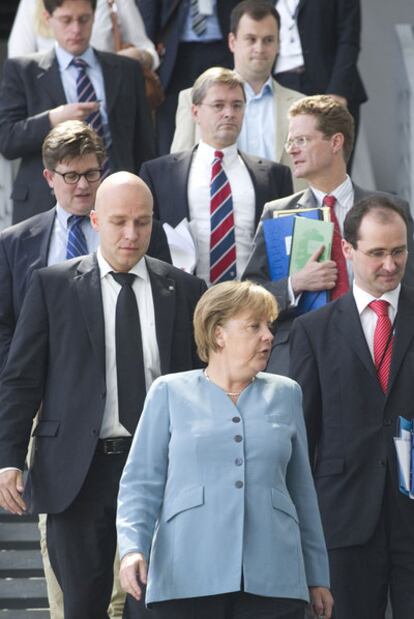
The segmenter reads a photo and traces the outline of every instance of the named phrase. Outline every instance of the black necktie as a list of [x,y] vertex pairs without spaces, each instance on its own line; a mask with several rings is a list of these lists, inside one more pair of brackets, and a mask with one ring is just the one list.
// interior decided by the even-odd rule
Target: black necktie
[[122,287],[118,295],[116,306],[115,335],[116,347],[118,398],[119,421],[132,435],[135,431],[142,409],[146,394],[143,353],[140,322],[137,301],[132,285],[136,276],[131,273],[111,272],[112,276]]

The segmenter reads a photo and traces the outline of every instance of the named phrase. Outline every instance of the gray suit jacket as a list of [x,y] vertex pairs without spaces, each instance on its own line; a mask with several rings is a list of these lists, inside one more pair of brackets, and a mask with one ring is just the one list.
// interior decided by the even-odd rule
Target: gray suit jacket
[[[7,60],[4,66],[3,78],[0,88],[0,152],[8,159],[22,158],[12,195],[14,205],[13,212],[13,224],[53,206],[55,201],[42,175],[43,168],[41,154],[43,140],[52,127],[49,120],[49,110],[67,103],[54,50]],[[114,170],[126,170],[137,173],[142,162],[154,156],[154,146],[152,126],[145,94],[145,88],[141,69],[135,61],[118,55],[95,51],[103,71],[107,109],[112,142],[110,157]]]
[[[284,145],[286,141],[288,133],[288,111],[290,107],[294,102],[303,97],[302,94],[290,89],[285,88],[273,80],[273,94],[276,135],[273,160],[291,167],[291,159],[284,149]],[[200,133],[198,127],[193,120],[191,110],[191,98],[192,88],[180,91],[176,115],[176,127],[173,141],[171,147],[171,152],[176,152],[190,149],[200,141]],[[307,186],[307,182],[301,179],[297,179],[293,176],[294,191],[304,190]]]
[[[242,278],[258,282],[275,295],[279,305],[280,315],[277,322],[277,328],[272,347],[272,353],[266,370],[287,376],[289,365],[289,338],[293,321],[296,316],[295,309],[289,311],[288,278],[275,281],[270,280],[265,242],[261,223],[259,225],[254,242],[254,247],[248,263]],[[374,195],[386,195],[398,203],[405,211],[409,222],[408,237],[408,249],[409,253],[404,282],[410,286],[414,286],[414,257],[413,224],[408,203],[394,196],[378,192],[369,191],[354,185],[354,201],[357,202],[366,197]],[[291,196],[267,203],[263,211],[262,220],[271,218],[273,211],[278,210],[300,208],[313,208],[317,206],[314,194],[308,189]]]

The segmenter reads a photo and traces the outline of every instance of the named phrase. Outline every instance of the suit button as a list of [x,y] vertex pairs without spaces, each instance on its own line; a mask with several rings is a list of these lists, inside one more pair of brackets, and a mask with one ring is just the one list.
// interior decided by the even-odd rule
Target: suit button
[[243,439],[241,435],[235,435],[234,437],[234,441],[238,443],[240,443]]
[[239,480],[235,482],[235,487],[239,489],[243,487],[243,481]]
[[384,419],[383,424],[385,426],[390,426],[392,423],[391,419]]
[[99,434],[97,429],[93,429],[91,433],[92,433],[93,436],[97,436]]
[[101,399],[105,399],[106,397],[106,392],[102,392],[101,395]]
[[232,421],[235,423],[239,423],[240,421],[240,417],[236,416],[232,418]]
[[235,459],[235,465],[237,466],[241,466],[243,463],[243,459],[238,457],[238,458]]
[[386,461],[384,460],[380,460],[378,463],[379,465],[385,467],[386,465]]

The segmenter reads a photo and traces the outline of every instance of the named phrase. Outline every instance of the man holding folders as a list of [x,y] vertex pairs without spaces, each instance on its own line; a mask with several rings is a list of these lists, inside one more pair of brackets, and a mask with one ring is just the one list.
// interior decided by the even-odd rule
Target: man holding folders
[[[370,195],[385,195],[365,190],[353,184],[345,168],[352,151],[354,136],[354,124],[352,116],[344,106],[328,95],[318,95],[303,98],[292,105],[289,111],[290,122],[288,138],[285,147],[292,160],[294,176],[306,179],[310,186],[305,191],[267,203],[263,211],[262,220],[273,217],[274,211],[283,209],[312,208],[324,205],[331,209],[331,221],[335,224],[331,260],[319,262],[323,249],[316,251],[304,268],[293,275],[276,281],[271,281],[262,224],[258,228],[252,253],[242,278],[258,282],[263,285],[276,296],[281,310],[281,314],[267,370],[275,373],[286,374],[289,366],[289,350],[288,343],[292,322],[296,315],[296,309],[301,293],[308,291],[331,290],[331,298],[336,298],[346,292],[352,280],[352,265],[347,267],[341,251],[341,238],[345,216],[355,202]],[[404,209],[408,219],[408,240],[409,258],[405,278],[406,283],[414,283],[413,238],[412,223],[408,203],[393,196],[394,201]]]
[[395,619],[411,619],[414,615],[414,502],[400,492],[394,440],[398,415],[413,417],[412,386],[414,370],[414,291],[401,283],[407,261],[407,219],[404,211],[387,197],[373,196],[358,202],[348,213],[344,222],[343,252],[352,267],[354,278],[352,289],[342,297],[320,309],[300,317],[294,323],[291,339],[290,376],[299,382],[304,393],[303,407],[307,426],[310,454],[330,561],[331,585],[335,603],[335,619],[384,619],[389,592]]

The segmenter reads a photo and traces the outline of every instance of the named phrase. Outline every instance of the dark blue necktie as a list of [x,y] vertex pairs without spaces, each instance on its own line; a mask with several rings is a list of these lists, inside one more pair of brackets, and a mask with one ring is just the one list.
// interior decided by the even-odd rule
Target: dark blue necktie
[[[96,102],[97,98],[95,90],[91,80],[87,72],[88,64],[83,58],[72,58],[72,63],[78,70],[76,81],[77,94],[79,102]],[[104,127],[100,109],[95,112],[91,113],[85,120],[98,134],[102,139],[107,148],[108,143],[108,136],[105,135]],[[110,173],[110,165],[108,157],[106,157],[102,165],[102,178],[104,178]]]
[[79,256],[86,255],[88,252],[87,242],[81,226],[83,221],[87,218],[85,216],[70,215],[67,222],[68,228],[66,259],[74,258]]

